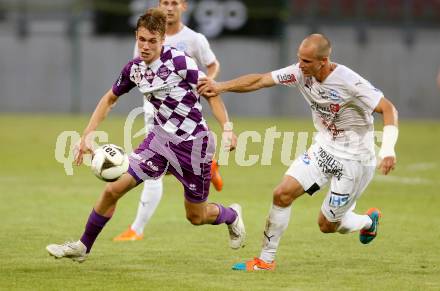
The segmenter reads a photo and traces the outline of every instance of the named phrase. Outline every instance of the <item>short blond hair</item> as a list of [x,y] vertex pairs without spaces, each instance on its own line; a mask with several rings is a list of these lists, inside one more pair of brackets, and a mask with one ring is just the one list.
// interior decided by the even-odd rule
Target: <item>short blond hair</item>
[[324,35],[322,34],[312,34],[305,38],[303,42],[307,44],[308,45],[312,45],[316,47],[316,56],[318,59],[322,59],[330,56],[331,52],[332,49],[330,40]]

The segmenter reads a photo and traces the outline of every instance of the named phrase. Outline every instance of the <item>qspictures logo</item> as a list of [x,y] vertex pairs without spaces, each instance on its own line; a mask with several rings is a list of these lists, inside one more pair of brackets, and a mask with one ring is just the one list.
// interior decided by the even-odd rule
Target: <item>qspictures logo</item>
[[[301,157],[310,145],[316,132],[302,131],[279,131],[276,126],[271,126],[262,131],[248,130],[237,132],[237,142],[235,151],[231,152],[225,149],[230,142],[226,133],[218,137],[214,132],[209,132],[213,137],[213,141],[214,145],[217,149],[216,154],[219,164],[226,166],[233,163],[241,167],[249,167],[257,165],[262,166],[271,166],[275,163],[280,163],[287,167],[291,165],[296,158]],[[59,133],[55,144],[54,153],[55,160],[59,162],[64,168],[66,175],[73,175],[75,167],[73,166],[75,149],[81,138],[80,133],[72,130],[66,131]],[[122,146],[127,153],[131,153],[135,149],[133,142],[139,143],[136,139],[147,134],[152,129],[147,126],[135,130],[135,121],[138,117],[143,120],[144,116],[144,112],[142,107],[136,107],[127,116],[123,130],[124,137]],[[95,149],[101,145],[113,141],[108,132],[100,131],[95,131],[89,136],[91,148]],[[338,176],[340,166],[329,156],[322,152],[322,164],[325,165],[326,169]],[[179,142],[169,139],[157,138],[157,146],[162,146],[158,152],[166,152],[166,144],[170,142],[176,144]],[[382,132],[377,131],[372,133],[369,137],[359,137],[359,139],[368,138],[364,143],[367,143],[372,137],[379,146],[382,139]],[[193,158],[196,162],[202,158],[196,155],[200,153],[199,147],[204,146],[195,144]],[[91,155],[84,155],[84,165],[90,166]],[[309,162],[309,157],[305,157],[304,162]],[[170,156],[170,160],[177,161],[177,159]],[[350,142],[347,140],[346,146],[350,147]],[[376,144],[376,152],[380,148]],[[142,159],[149,160],[146,156]],[[152,164],[147,166],[157,167]]]

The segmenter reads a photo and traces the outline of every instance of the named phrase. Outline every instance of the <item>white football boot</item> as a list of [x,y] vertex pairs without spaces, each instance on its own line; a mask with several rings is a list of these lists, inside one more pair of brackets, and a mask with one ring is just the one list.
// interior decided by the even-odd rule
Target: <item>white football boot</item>
[[243,221],[241,207],[239,204],[234,203],[229,206],[231,208],[236,211],[237,215],[237,216],[233,223],[229,225],[228,226],[229,233],[230,239],[230,247],[233,249],[238,249],[242,247],[244,247],[245,243],[246,234],[245,227]]
[[81,263],[85,261],[87,257],[86,249],[87,250],[85,245],[79,240],[75,242],[67,242],[63,244],[51,244],[46,247],[46,249],[49,253],[51,255],[58,259],[63,258],[69,258],[77,262]]

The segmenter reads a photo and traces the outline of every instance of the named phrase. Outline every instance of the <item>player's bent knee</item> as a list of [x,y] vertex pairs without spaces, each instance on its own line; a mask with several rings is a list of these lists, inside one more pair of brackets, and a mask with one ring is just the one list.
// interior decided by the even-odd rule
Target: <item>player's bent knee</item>
[[319,228],[322,233],[332,233],[336,232],[338,225],[338,223],[330,222],[326,220],[320,219],[318,222],[318,224]]
[[128,174],[124,174],[120,179],[114,182],[108,183],[106,185],[104,191],[104,197],[115,202],[120,199],[123,195],[136,186],[136,182],[133,177]]
[[273,194],[273,201],[275,205],[282,207],[287,207],[291,205],[297,198],[304,194],[304,190],[300,183],[294,178],[290,176],[284,176],[282,182],[274,189]]
[[104,191],[104,197],[109,200],[114,201],[116,202],[122,195],[122,194],[112,183],[108,183],[105,188]]
[[284,188],[279,186],[280,187],[276,187],[273,192],[273,196],[274,204],[281,207],[287,207],[291,205],[294,200],[294,196],[293,193],[291,193]]
[[193,225],[200,225],[204,224],[203,217],[199,216],[201,215],[193,214],[187,214],[186,219]]
[[336,231],[333,228],[326,225],[319,225],[319,228],[322,233],[333,233]]

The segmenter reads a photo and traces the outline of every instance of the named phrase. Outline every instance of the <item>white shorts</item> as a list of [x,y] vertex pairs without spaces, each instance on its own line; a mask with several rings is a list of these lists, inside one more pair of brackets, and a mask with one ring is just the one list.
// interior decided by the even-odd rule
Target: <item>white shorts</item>
[[315,144],[310,147],[308,151],[294,161],[287,171],[286,175],[293,177],[301,184],[307,194],[311,195],[322,188],[330,181],[330,188],[322,204],[321,211],[328,221],[333,222],[340,221],[346,212],[353,210],[357,201],[373,177],[375,169],[374,163],[367,164],[360,161],[351,160],[336,158],[327,152],[318,145]]

